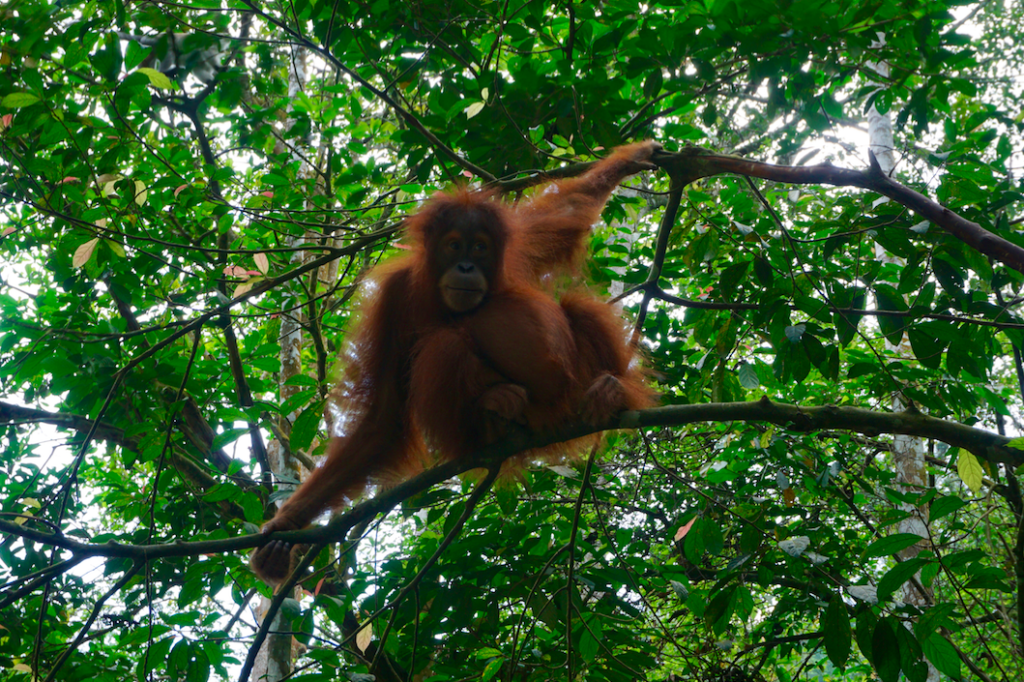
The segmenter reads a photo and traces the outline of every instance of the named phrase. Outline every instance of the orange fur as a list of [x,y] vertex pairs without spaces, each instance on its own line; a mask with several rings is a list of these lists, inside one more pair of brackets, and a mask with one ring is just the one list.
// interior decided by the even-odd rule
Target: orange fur
[[[328,507],[341,505],[370,482],[392,482],[420,465],[426,445],[443,458],[463,458],[500,435],[505,421],[515,420],[536,431],[551,429],[580,415],[597,424],[622,410],[646,407],[653,402],[616,309],[579,291],[565,294],[559,303],[539,285],[544,276],[577,265],[587,236],[614,187],[627,175],[653,167],[649,160],[657,145],[649,142],[619,148],[580,177],[547,185],[530,201],[513,209],[487,194],[462,190],[433,197],[406,224],[414,250],[376,269],[368,283],[360,324],[346,355],[347,370],[336,392],[344,418],[341,435],[331,441],[325,462],[313,472],[264,528],[264,532],[302,528]],[[462,226],[486,233],[495,252],[495,264],[483,303],[466,313],[455,313],[446,308],[439,292],[441,239]],[[290,545],[271,542],[254,552],[251,563],[257,574],[270,584],[283,580],[290,567]],[[567,449],[563,446],[532,454],[556,458]]]

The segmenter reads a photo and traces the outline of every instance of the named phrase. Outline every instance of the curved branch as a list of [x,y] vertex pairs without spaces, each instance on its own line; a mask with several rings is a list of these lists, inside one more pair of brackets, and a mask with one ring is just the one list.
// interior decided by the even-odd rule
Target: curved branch
[[618,428],[628,428],[658,426],[676,426],[694,423],[735,421],[771,423],[798,432],[827,430],[834,431],[850,431],[867,435],[892,434],[908,435],[937,440],[952,446],[962,448],[991,463],[1006,462],[1016,467],[1024,463],[1024,451],[1009,446],[1011,439],[986,430],[929,416],[912,407],[902,412],[884,412],[849,406],[826,405],[810,407],[774,402],[765,397],[758,401],[685,405],[678,405],[625,413],[618,418]]
[[655,253],[646,282],[652,286],[645,288],[643,299],[635,322],[632,343],[639,343],[640,334],[644,327],[648,309],[651,301],[655,296],[653,288],[658,286],[667,253],[670,236],[675,225],[685,184],[677,175],[670,173],[670,191],[668,203],[663,213],[657,236]]
[[865,171],[840,168],[827,164],[799,167],[774,165],[721,154],[699,147],[688,147],[676,153],[660,152],[651,160],[664,168],[674,177],[679,177],[687,184],[701,178],[727,173],[795,184],[821,184],[856,187],[877,192],[911,209],[976,250],[1020,272],[1024,272],[1024,248],[1002,238],[914,190],[895,181],[883,172],[873,154],[869,154],[871,167]]
[[[68,413],[56,412],[22,406],[0,401],[0,425],[27,423],[45,423],[61,428],[82,432],[88,432],[92,425],[93,419],[86,416]],[[123,430],[107,422],[98,422],[93,434],[94,438],[139,452],[138,438],[126,438]]]
[[343,540],[354,525],[379,514],[385,514],[405,499],[469,470],[484,467],[490,469],[517,453],[583,437],[603,430],[648,428],[712,422],[766,422],[797,432],[825,430],[855,432],[873,436],[881,434],[902,434],[938,440],[967,450],[991,463],[1006,463],[1015,467],[1024,464],[1024,451],[1010,446],[1011,439],[986,430],[928,416],[913,408],[900,412],[883,412],[854,407],[829,405],[810,407],[775,402],[763,397],[760,401],[679,405],[625,412],[596,428],[583,422],[568,425],[553,432],[538,434],[518,432],[464,460],[446,462],[353,507],[324,526],[265,534],[259,533],[226,539],[183,543],[179,542],[155,545],[134,545],[111,542],[100,544],[80,542],[61,534],[48,533],[0,519],[0,531],[70,551],[77,556],[121,557],[142,560],[247,550],[274,540],[297,544],[322,544]]

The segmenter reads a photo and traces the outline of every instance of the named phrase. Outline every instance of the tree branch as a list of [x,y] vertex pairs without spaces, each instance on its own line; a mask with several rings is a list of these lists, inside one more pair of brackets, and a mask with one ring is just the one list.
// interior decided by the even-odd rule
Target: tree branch
[[684,184],[706,177],[727,173],[794,184],[824,184],[836,186],[852,186],[877,192],[913,210],[977,251],[1018,271],[1024,272],[1024,249],[966,219],[916,191],[897,182],[883,173],[873,154],[869,153],[870,167],[865,171],[840,168],[827,164],[799,167],[774,165],[721,154],[699,147],[687,147],[679,152],[660,152],[651,160],[668,171],[671,176],[680,178]]
[[710,422],[767,422],[798,432],[825,430],[855,432],[873,436],[885,433],[910,435],[938,440],[968,450],[986,461],[1017,466],[1024,464],[1024,451],[1009,446],[1010,439],[989,431],[928,416],[911,408],[899,413],[874,411],[855,407],[831,405],[808,407],[775,402],[763,397],[760,401],[665,406],[641,411],[628,411],[597,427],[582,423],[574,423],[550,433],[530,434],[520,431],[466,459],[444,463],[354,506],[325,525],[299,530],[249,535],[219,540],[151,545],[135,545],[112,542],[97,544],[79,542],[61,534],[47,533],[0,519],[0,531],[67,550],[78,556],[121,557],[142,560],[247,550],[277,540],[298,544],[323,544],[342,540],[353,526],[364,520],[389,511],[403,500],[462,473],[477,468],[491,468],[517,453],[579,438],[604,430],[648,428]]

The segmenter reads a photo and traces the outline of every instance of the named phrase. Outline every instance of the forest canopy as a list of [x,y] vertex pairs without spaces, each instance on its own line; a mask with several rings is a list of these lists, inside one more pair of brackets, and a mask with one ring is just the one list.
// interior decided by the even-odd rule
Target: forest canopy
[[[731,682],[804,680],[1020,680],[1024,674],[1024,227],[1024,5],[1010,0],[852,0],[607,2],[342,0],[153,2],[12,0],[0,9],[0,680],[643,680]],[[591,230],[583,273],[546,283],[556,295],[580,287],[621,307],[625,333],[635,339],[660,406],[613,417],[601,445],[565,462],[536,463],[518,476],[495,476],[506,457],[601,430],[573,419],[554,432],[513,431],[489,448],[368,494],[311,527],[282,536],[310,548],[289,581],[273,592],[247,566],[261,527],[317,463],[344,420],[333,393],[372,268],[411,249],[402,222],[437,191],[465,185],[519,203],[548,180],[578,177],[617,145],[656,139],[658,168],[627,179]]]

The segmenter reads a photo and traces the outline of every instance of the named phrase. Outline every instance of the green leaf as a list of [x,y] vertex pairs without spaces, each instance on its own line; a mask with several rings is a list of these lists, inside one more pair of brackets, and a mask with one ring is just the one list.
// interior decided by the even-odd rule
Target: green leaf
[[915,575],[929,560],[915,557],[898,563],[887,571],[877,585],[877,595],[880,602],[887,601],[892,594]]
[[922,649],[916,638],[908,628],[900,623],[895,625],[895,629],[900,651],[900,663],[901,669],[908,682],[926,682],[928,674],[928,665],[923,659]]
[[793,343],[798,343],[803,336],[806,330],[806,324],[798,324],[785,327],[785,335],[788,340]]
[[162,667],[168,657],[171,646],[174,644],[176,637],[167,637],[156,641],[152,646],[148,647],[148,651],[151,657],[147,656],[140,657],[136,667],[136,679],[142,680],[150,678],[149,672],[156,670],[158,666]]
[[146,67],[140,67],[137,71],[145,75],[149,78],[151,84],[156,88],[169,90],[173,88],[173,83],[165,74],[155,69]]
[[890,617],[886,617],[879,620],[874,631],[871,645],[873,666],[882,682],[898,682],[901,666],[899,646],[894,627],[901,627],[898,622]]
[[963,293],[964,277],[959,268],[943,258],[936,257],[932,261],[932,268],[935,275],[943,289],[952,294],[958,295]]
[[[899,345],[902,341],[903,334],[906,327],[905,318],[901,316],[880,315],[877,319],[880,330],[890,344]],[[878,284],[875,288],[875,293],[880,311],[907,311],[906,303],[901,295],[888,285]]]
[[873,102],[875,108],[879,114],[886,114],[891,109],[892,103],[892,93],[888,90],[880,90],[877,94]]
[[877,619],[870,609],[864,609],[857,617],[855,635],[859,650],[869,662],[873,664],[873,656],[872,641],[875,628],[877,624]]
[[25,107],[34,104],[40,100],[39,96],[29,93],[12,93],[5,96],[0,103],[3,107],[14,109]]
[[694,522],[684,539],[684,555],[694,564],[700,564],[705,550],[703,526],[707,521],[702,518],[697,518]]
[[258,526],[264,522],[264,517],[263,505],[256,493],[246,492],[237,501],[242,507],[245,519],[248,522]]
[[748,390],[756,389],[761,384],[755,368],[751,363],[743,362],[739,368],[739,381],[742,387]]
[[704,544],[705,548],[708,553],[716,556],[722,553],[724,546],[724,537],[721,526],[719,523],[711,519],[704,519],[703,522],[697,530],[703,534]]
[[900,533],[878,539],[870,544],[865,552],[865,557],[869,558],[887,556],[895,554],[913,545],[922,540],[921,536],[910,533]]
[[738,285],[746,273],[750,266],[750,261],[743,261],[739,263],[731,265],[723,270],[719,278],[718,295],[724,299],[731,300],[734,295]]
[[325,401],[317,401],[305,409],[294,422],[290,436],[290,447],[294,450],[305,450],[309,448],[317,433],[322,417]]
[[767,288],[772,284],[774,277],[774,272],[769,262],[763,258],[758,257],[753,260],[755,275],[762,286]]
[[852,641],[852,632],[849,615],[842,599],[835,595],[830,601],[823,616],[822,629],[826,653],[833,664],[840,668],[845,666],[851,651]]
[[494,678],[501,669],[505,658],[495,658],[488,662],[481,676],[481,681],[486,682]]
[[[205,595],[206,585],[202,578],[201,574],[197,573],[193,575],[191,571],[187,578],[183,583],[177,597],[177,607],[181,609],[202,599]],[[197,568],[200,564],[193,564]]]
[[800,295],[795,297],[795,303],[798,309],[814,319],[826,324],[831,322],[832,316],[829,307],[825,302],[813,297]]
[[710,101],[704,108],[701,115],[701,120],[707,127],[712,128],[718,123],[718,110],[713,101]]
[[203,497],[204,500],[211,503],[234,499],[240,496],[242,492],[236,485],[229,483],[222,483],[213,485]]
[[974,565],[969,568],[969,574],[973,576],[965,585],[966,588],[972,590],[996,590],[1009,593],[1013,591],[1006,581],[1006,573],[1002,568],[996,567],[983,567]]
[[657,96],[661,91],[663,83],[663,75],[660,68],[653,68],[650,71],[643,85],[643,93],[646,99],[651,99]]
[[309,404],[318,394],[315,388],[311,388],[296,392],[283,402],[280,407],[281,414],[289,415],[295,411]]
[[579,647],[581,656],[585,662],[592,662],[600,650],[600,646],[598,640],[592,635],[588,629],[584,628],[580,640]]
[[705,621],[717,632],[720,632],[728,623],[732,615],[734,607],[733,596],[736,589],[736,584],[731,584],[720,591],[711,600],[704,614]]
[[983,469],[978,459],[969,451],[961,449],[957,461],[957,470],[960,477],[966,486],[970,489],[972,493],[976,494],[980,491],[983,481]]
[[[837,311],[833,313],[834,323],[836,327],[840,344],[846,347],[856,335],[856,330],[863,315],[858,313]],[[866,291],[860,287],[844,287],[838,289],[835,296],[835,303],[841,308],[849,308],[859,310],[864,308],[866,297]]]
[[109,240],[104,240],[104,244],[110,249],[112,253],[121,258],[126,258],[127,256],[125,251],[122,245],[115,241]]
[[211,449],[218,449],[222,448],[226,445],[235,441],[240,437],[249,433],[248,428],[231,428],[219,433],[215,436],[211,445]]
[[960,658],[952,644],[938,633],[934,633],[920,643],[924,654],[937,670],[955,680],[959,680],[961,676],[961,663]]
[[954,495],[949,495],[937,498],[931,502],[929,509],[929,518],[933,521],[955,512],[968,504],[958,496]]
[[908,335],[911,346],[915,356],[920,361],[922,365],[931,369],[938,369],[941,364],[942,352],[946,345],[933,335],[923,331],[919,328],[915,326],[908,329]]

